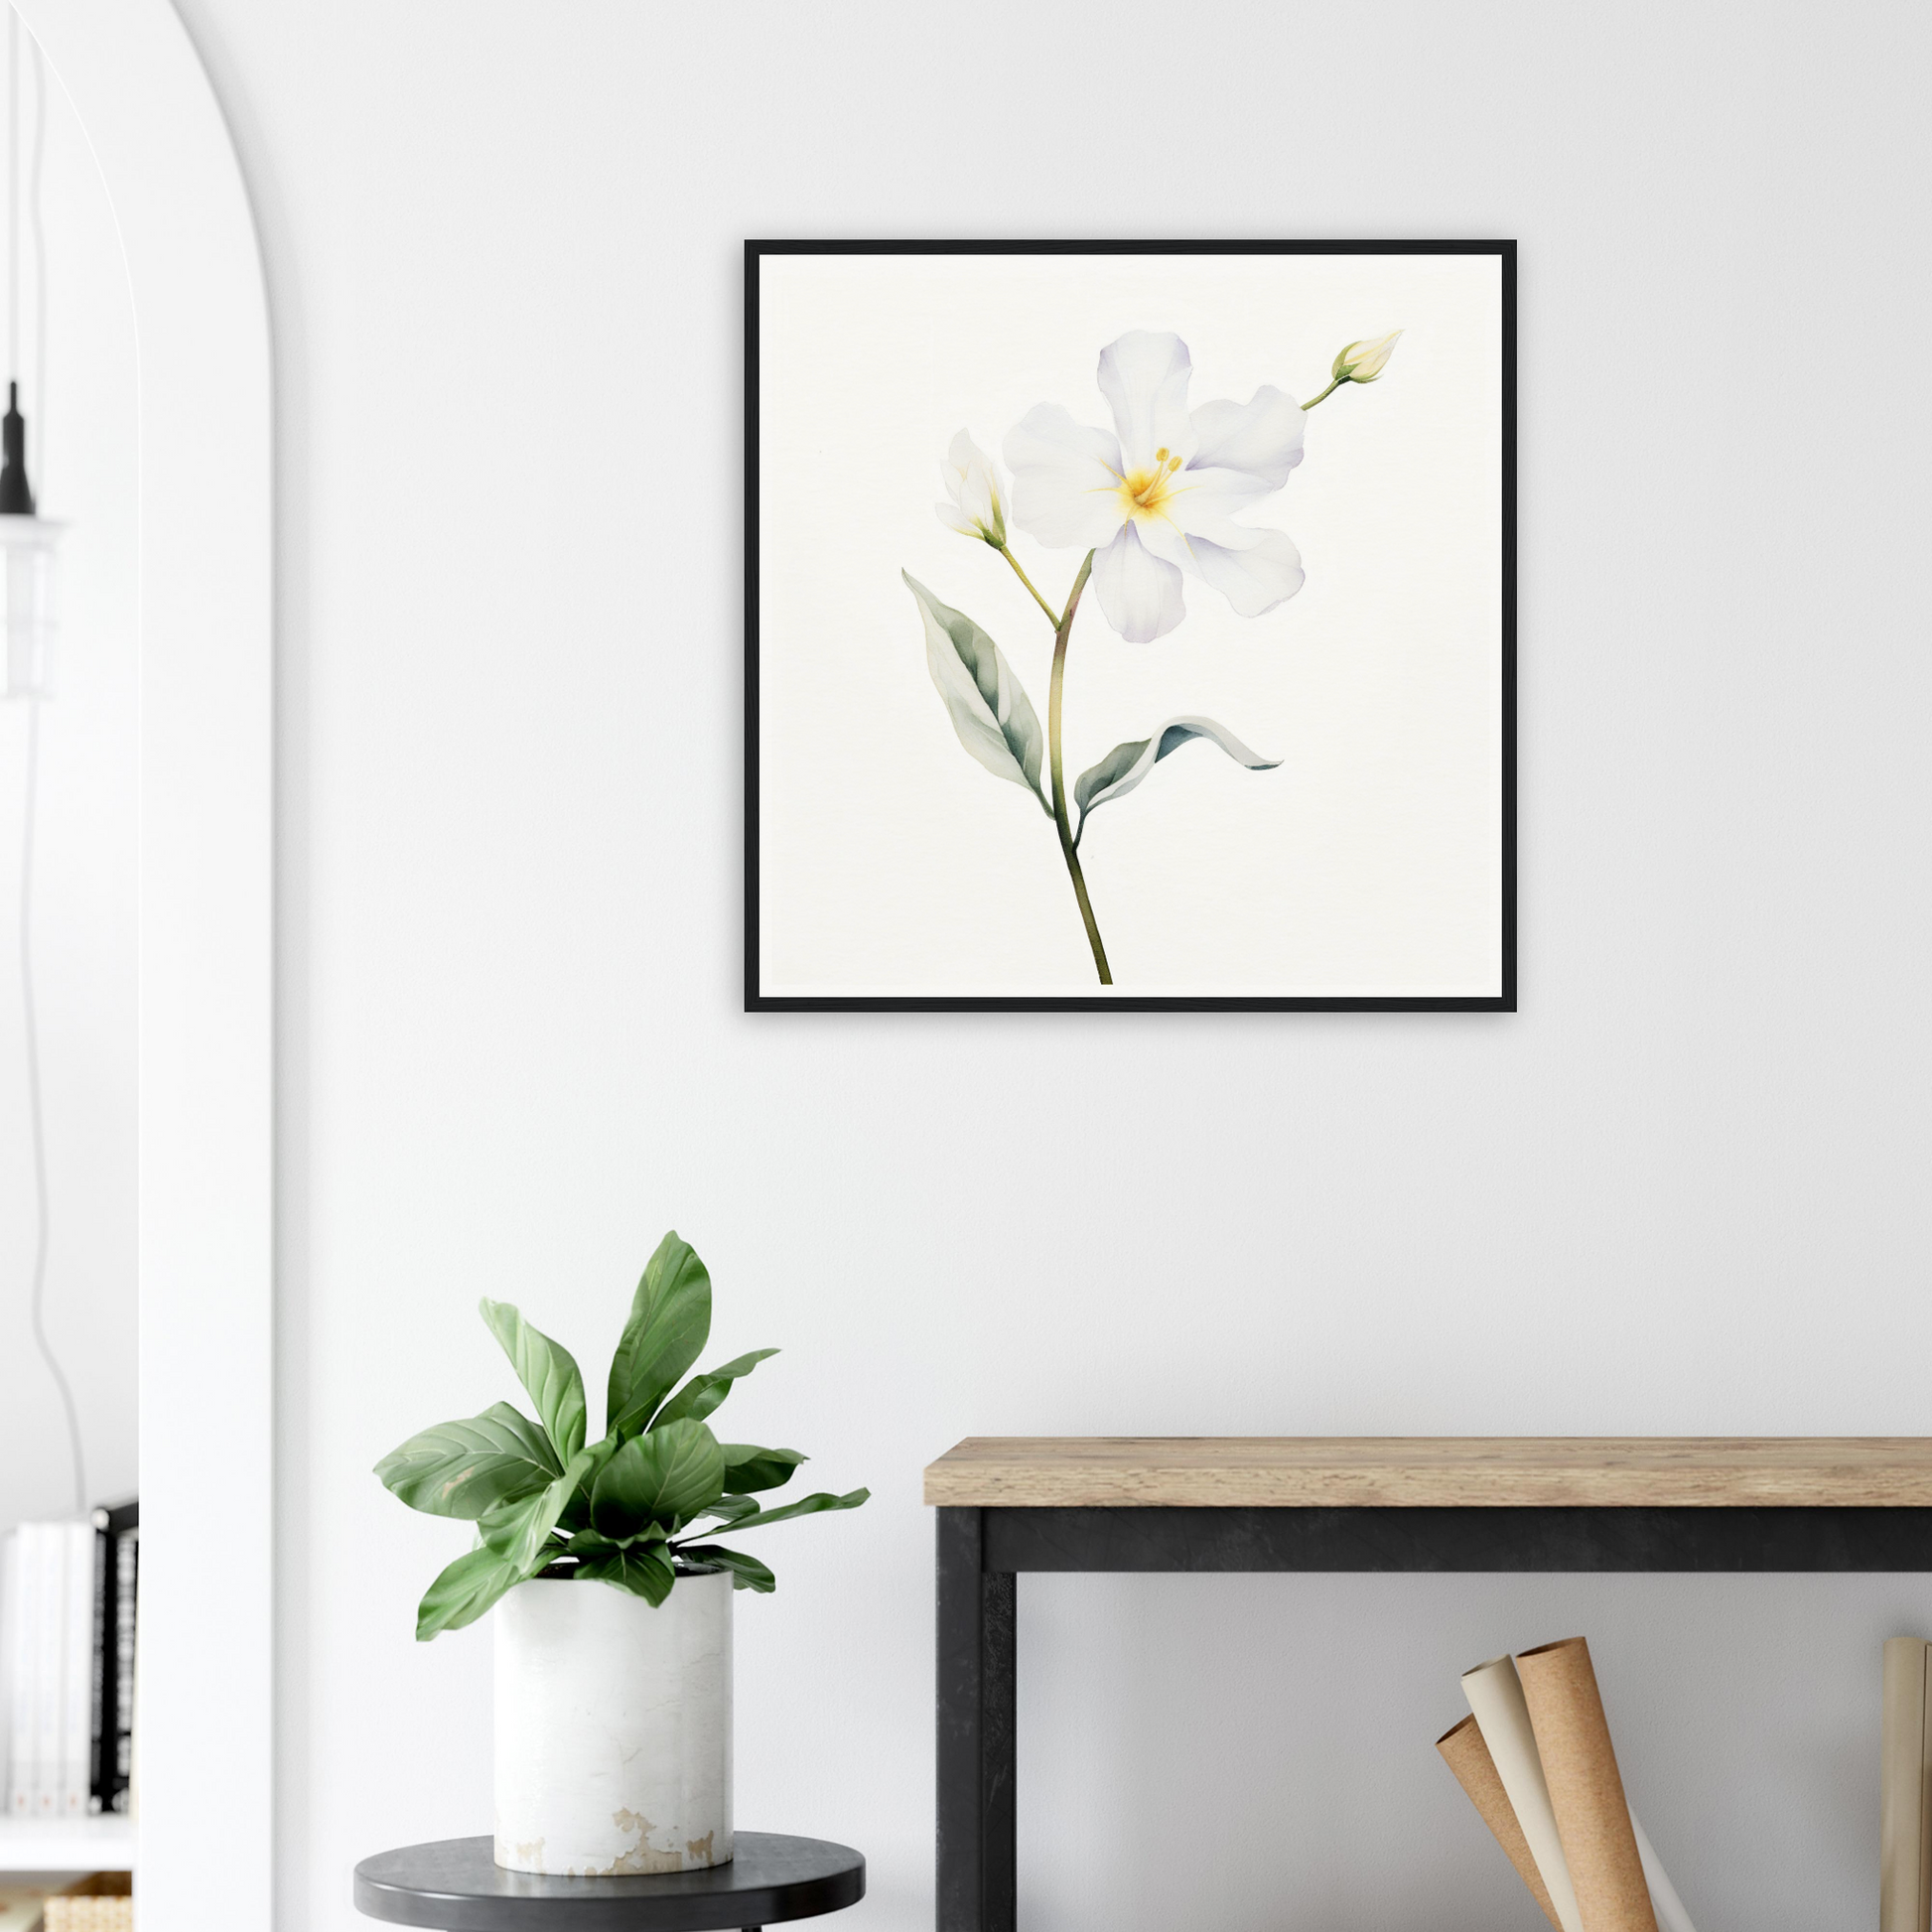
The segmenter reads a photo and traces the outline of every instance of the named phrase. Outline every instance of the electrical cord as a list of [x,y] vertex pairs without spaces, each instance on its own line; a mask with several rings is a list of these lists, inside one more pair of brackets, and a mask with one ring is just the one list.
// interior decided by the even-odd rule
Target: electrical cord
[[25,1065],[35,1186],[37,1226],[30,1304],[35,1344],[58,1390],[64,1410],[72,1462],[76,1513],[84,1517],[88,1509],[83,1448],[72,1390],[45,1330],[44,1309],[51,1230],[51,1205],[40,1070],[38,1015],[32,959],[32,910],[39,766],[40,701],[37,695],[27,699],[26,770],[19,907],[20,973],[25,1031]]
[[[88,1507],[83,1446],[72,1389],[45,1330],[45,1305],[52,1222],[41,1071],[38,1012],[33,969],[32,918],[39,792],[40,693],[27,696],[25,781],[19,902],[19,962],[24,1028],[24,1055],[36,1206],[36,1235],[30,1295],[31,1326],[36,1347],[58,1391],[66,1421],[72,1465],[75,1513],[85,1517]],[[8,345],[10,368],[19,368],[19,16],[9,5],[8,75]],[[46,257],[41,189],[45,138],[45,71],[39,44],[30,38],[35,69],[36,123],[30,192],[36,260],[37,334],[36,413],[44,426],[46,317]]]

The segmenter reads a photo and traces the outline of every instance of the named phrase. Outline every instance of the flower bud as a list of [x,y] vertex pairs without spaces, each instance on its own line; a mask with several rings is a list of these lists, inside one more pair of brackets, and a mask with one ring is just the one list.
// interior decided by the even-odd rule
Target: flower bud
[[1003,501],[998,476],[992,462],[963,429],[955,437],[941,466],[942,482],[950,500],[935,505],[936,514],[945,527],[1003,548],[1006,541]]
[[1402,330],[1398,330],[1376,341],[1352,343],[1339,351],[1333,362],[1331,373],[1335,380],[1365,383],[1376,379],[1384,370]]

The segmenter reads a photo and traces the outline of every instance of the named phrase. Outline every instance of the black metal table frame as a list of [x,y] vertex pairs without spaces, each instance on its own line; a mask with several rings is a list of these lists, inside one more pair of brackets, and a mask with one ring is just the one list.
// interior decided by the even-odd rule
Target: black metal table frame
[[1841,1506],[1153,1507],[937,1507],[937,1932],[1016,1932],[1017,1577],[1022,1573],[1806,1573],[1932,1572],[1932,1508]]

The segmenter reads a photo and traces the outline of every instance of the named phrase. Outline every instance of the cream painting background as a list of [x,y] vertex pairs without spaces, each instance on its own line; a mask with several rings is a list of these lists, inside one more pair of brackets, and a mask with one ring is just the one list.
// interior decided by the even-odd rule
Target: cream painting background
[[[1148,645],[1121,640],[1088,591],[1073,627],[1066,674],[1065,778],[1179,713],[1211,717],[1281,767],[1248,773],[1204,744],[1171,755],[1134,794],[1098,808],[1079,850],[1120,994],[1491,996],[1500,980],[1500,265],[1494,256],[775,256],[760,262],[759,926],[761,990],[768,995],[1100,994],[1050,818],[964,754],[926,671],[922,627],[901,567],[994,635],[1045,726],[1053,635],[998,553],[939,525],[939,459],[961,426],[1000,464],[1005,433],[1036,402],[1061,402],[1080,423],[1111,424],[1094,378],[1099,349],[1129,329],[1175,330],[1193,356],[1189,407],[1273,383],[1307,401],[1346,342],[1406,331],[1382,379],[1341,389],[1309,414],[1305,461],[1241,521],[1288,530],[1308,574],[1302,592],[1261,619],[1244,619],[1195,578],[1179,629]],[[1051,605],[1063,602],[1082,553],[1044,548],[1009,526],[1014,552]]]

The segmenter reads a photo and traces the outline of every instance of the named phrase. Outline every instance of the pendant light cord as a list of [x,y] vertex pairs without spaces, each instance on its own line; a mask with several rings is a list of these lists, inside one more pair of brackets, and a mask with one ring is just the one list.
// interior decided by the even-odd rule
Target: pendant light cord
[[48,281],[42,182],[46,127],[46,77],[44,58],[38,40],[28,37],[33,71],[35,112],[33,149],[28,189],[28,204],[31,216],[35,273],[36,318],[34,402],[35,406],[34,452],[39,453],[40,462],[29,462],[30,482],[37,496],[44,491],[47,427],[46,398],[48,327]]
[[[36,1233],[30,1295],[33,1341],[60,1395],[71,1456],[75,1512],[84,1518],[88,1509],[83,1446],[72,1389],[45,1330],[45,1305],[51,1233],[51,1203],[40,1061],[40,1036],[33,965],[32,925],[39,791],[41,703],[38,691],[27,698],[25,793],[19,886],[19,967],[24,1027],[24,1057],[35,1193]],[[19,366],[19,15],[9,6],[8,74],[8,348],[10,373],[17,377]],[[36,127],[31,186],[37,277],[37,415],[41,414],[45,377],[46,260],[41,202],[41,181],[45,126],[45,75],[39,46],[32,41],[36,86]]]
[[33,968],[32,921],[39,770],[40,699],[34,695],[27,700],[26,776],[19,899],[20,977],[25,1028],[25,1068],[33,1162],[37,1223],[30,1302],[33,1337],[37,1348],[60,1394],[70,1448],[76,1513],[84,1517],[88,1506],[82,1442],[72,1389],[45,1331],[44,1310],[51,1231],[51,1207],[40,1065],[38,1015]]

